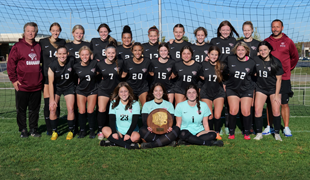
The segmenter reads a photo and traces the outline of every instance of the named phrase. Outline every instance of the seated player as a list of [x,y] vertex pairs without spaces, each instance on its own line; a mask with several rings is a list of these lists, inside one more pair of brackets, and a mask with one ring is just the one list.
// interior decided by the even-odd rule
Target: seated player
[[208,118],[211,114],[207,104],[199,100],[199,92],[197,87],[193,85],[189,85],[186,91],[186,96],[187,100],[182,102],[178,104],[175,110],[176,122],[176,126],[178,126],[181,130],[178,143],[180,145],[188,143],[191,144],[211,146],[223,146],[223,141],[220,140],[216,141],[216,132],[210,131],[208,123]]
[[137,123],[139,118],[140,112],[140,107],[139,102],[134,100],[133,90],[131,88],[126,82],[120,82],[115,89],[112,95],[111,100],[109,114],[110,127],[107,126],[103,127],[102,132],[104,136],[109,140],[107,141],[104,140],[100,141],[100,146],[118,145],[127,149],[137,149],[141,147],[136,143],[140,140],[140,136],[138,132],[138,128]]
[[165,134],[159,135],[156,134],[152,132],[152,128],[147,126],[147,119],[149,114],[154,110],[159,108],[163,108],[167,110],[173,117],[174,115],[174,108],[172,103],[168,101],[168,99],[166,91],[164,87],[161,83],[155,83],[153,87],[151,89],[148,94],[147,100],[148,100],[144,105],[142,109],[142,117],[143,125],[140,129],[139,131],[141,138],[147,142],[141,144],[141,148],[148,148],[159,147],[164,146],[170,144],[173,146],[177,145],[176,144],[175,139],[177,138],[180,131],[180,128],[177,126],[169,127],[169,128]]

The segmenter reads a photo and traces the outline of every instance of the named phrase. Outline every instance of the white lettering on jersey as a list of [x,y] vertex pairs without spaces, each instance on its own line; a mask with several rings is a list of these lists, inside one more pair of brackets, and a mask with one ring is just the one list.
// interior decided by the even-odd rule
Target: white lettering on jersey
[[40,63],[40,61],[26,61],[26,65],[39,65]]

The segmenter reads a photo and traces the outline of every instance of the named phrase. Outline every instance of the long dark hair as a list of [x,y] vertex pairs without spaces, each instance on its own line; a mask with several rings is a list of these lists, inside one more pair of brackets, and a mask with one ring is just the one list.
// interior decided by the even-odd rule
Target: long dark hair
[[223,73],[222,75],[223,69],[223,64],[219,60],[220,54],[221,56],[221,51],[219,47],[213,45],[213,46],[210,47],[208,51],[208,53],[209,53],[214,50],[218,52],[218,58],[216,62],[218,63],[215,66],[215,73],[217,77],[217,81],[220,82],[224,81],[223,80]]
[[219,26],[217,30],[217,37],[220,37],[221,35],[220,31],[221,27],[225,26],[226,25],[230,27],[231,31],[230,36],[233,37],[233,33],[234,33],[238,36],[236,37],[239,37],[239,35],[235,29],[231,24],[229,21],[225,20],[226,21],[222,21]]
[[[279,69],[280,68],[276,62],[275,61],[275,57],[270,53],[273,51],[273,47],[266,41],[263,41],[259,43],[257,50],[259,53],[259,50],[260,46],[264,46],[263,45],[267,46],[270,51],[269,55],[270,59],[271,73],[272,75],[276,75],[276,73]],[[260,54],[259,58],[260,56],[260,60],[261,58],[263,62],[264,60]]]
[[[198,89],[197,86],[196,86],[192,84],[190,84],[187,88],[186,90],[186,95],[187,93],[187,91],[190,89],[195,89],[195,90],[197,94],[196,101],[198,110],[198,114],[201,114],[200,107],[201,109],[200,104],[200,100],[199,102],[200,98],[200,94]],[[186,96],[186,100],[187,99],[189,98]]]
[[147,101],[151,101],[155,99],[153,98],[155,98],[153,94],[155,87],[160,86],[162,88],[163,92],[162,100],[163,99],[167,101],[168,101],[168,97],[167,92],[165,88],[161,83],[158,82],[154,84],[149,91],[146,99]]
[[[116,49],[116,45],[115,42],[111,41],[106,47],[105,49],[112,48],[114,48],[115,50],[115,52],[117,52]],[[114,58],[112,63],[115,62],[117,70],[118,75],[119,73],[119,68],[118,64],[117,53]]]
[[[107,29],[109,34],[111,32],[112,32],[110,28],[106,23],[102,23],[102,25],[101,23],[97,29],[98,34],[99,32],[99,30],[103,27]],[[108,40],[109,43],[115,42],[113,43],[117,44],[115,39],[109,35],[108,36],[106,40]]]
[[112,109],[113,109],[119,105],[120,99],[119,94],[118,96],[119,90],[122,87],[126,87],[128,89],[129,93],[128,102],[126,106],[125,105],[125,110],[130,109],[132,109],[132,104],[137,101],[134,100],[134,96],[132,88],[129,86],[127,82],[120,82],[116,87],[113,92],[111,97],[110,100],[112,103]]
[[[186,45],[182,47],[180,51],[181,55],[181,59],[182,57],[182,55],[183,51],[187,49],[191,52],[191,53],[193,57],[193,49],[190,47],[192,46]],[[182,58],[182,60],[183,60],[183,59]]]

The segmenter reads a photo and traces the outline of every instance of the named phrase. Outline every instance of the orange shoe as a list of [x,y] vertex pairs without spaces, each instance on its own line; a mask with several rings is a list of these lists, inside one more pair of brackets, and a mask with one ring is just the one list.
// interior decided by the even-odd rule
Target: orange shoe
[[216,138],[218,140],[222,140],[222,138],[218,132]]

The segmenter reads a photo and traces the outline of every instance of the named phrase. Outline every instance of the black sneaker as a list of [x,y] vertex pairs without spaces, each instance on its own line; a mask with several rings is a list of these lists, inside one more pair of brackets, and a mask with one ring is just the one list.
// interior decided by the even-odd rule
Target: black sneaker
[[151,144],[147,142],[145,143],[141,143],[140,148],[143,149],[147,149],[152,148]]
[[23,138],[28,138],[29,137],[28,134],[27,129],[23,129],[21,132],[21,133],[20,137]]
[[141,148],[140,144],[136,143],[131,143],[130,146],[129,150],[130,149],[140,149]]
[[213,142],[212,141],[212,146],[215,146],[222,147],[224,144],[222,140],[218,140]]
[[100,146],[110,146],[111,144],[109,140],[101,140],[99,143]]
[[184,141],[180,139],[179,139],[177,143],[179,145],[187,145],[186,141]]
[[172,141],[168,146],[175,147],[177,146],[177,142],[176,141]]
[[79,134],[78,138],[84,138],[86,136],[86,132],[84,131],[80,131]]
[[96,135],[95,131],[91,130],[90,131],[89,138],[93,139],[94,137],[95,139]]
[[41,134],[39,132],[38,133],[36,129],[30,129],[30,132],[31,136],[36,137],[41,137]]

